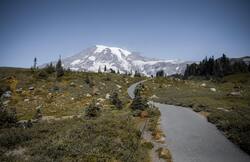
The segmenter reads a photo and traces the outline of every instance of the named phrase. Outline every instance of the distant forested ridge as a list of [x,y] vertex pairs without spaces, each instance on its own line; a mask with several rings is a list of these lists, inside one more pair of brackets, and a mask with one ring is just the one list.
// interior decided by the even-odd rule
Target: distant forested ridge
[[[207,57],[197,64],[198,63],[193,63],[189,65],[188,64],[184,73],[184,77],[187,78],[190,76],[196,76],[215,77],[221,77],[232,74],[241,73],[245,73],[250,71],[250,66],[249,62],[246,62],[242,59],[232,59],[228,58],[224,53],[220,58],[214,59],[214,57],[207,58]],[[250,60],[250,57],[246,57],[244,58],[249,58]]]

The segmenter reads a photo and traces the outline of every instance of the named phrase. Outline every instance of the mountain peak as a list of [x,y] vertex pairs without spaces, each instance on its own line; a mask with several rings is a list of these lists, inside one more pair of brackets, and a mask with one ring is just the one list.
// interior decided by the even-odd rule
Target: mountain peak
[[104,52],[105,54],[105,50],[110,50],[111,52],[112,53],[118,55],[120,58],[122,54],[127,57],[127,56],[131,54],[131,52],[127,50],[117,47],[113,47],[102,45],[95,45],[96,49],[94,52],[95,53],[99,53]]
[[183,73],[185,69],[188,62],[184,62],[179,60],[164,60],[149,58],[142,56],[135,52],[131,52],[125,49],[117,47],[113,47],[102,45],[96,45],[86,49],[79,53],[70,57],[68,57],[62,60],[64,68],[69,68],[76,71],[94,71],[96,72],[100,70],[103,71],[104,67],[108,69],[112,69],[121,73],[133,72],[138,71],[146,76],[155,75],[158,70],[164,70],[165,74],[168,75],[179,73]]

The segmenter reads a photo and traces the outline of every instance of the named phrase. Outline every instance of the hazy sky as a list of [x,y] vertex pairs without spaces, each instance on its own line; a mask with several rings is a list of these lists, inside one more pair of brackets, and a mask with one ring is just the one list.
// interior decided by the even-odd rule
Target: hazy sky
[[250,0],[153,0],[149,1],[145,0],[84,0],[80,1],[76,0],[0,0],[0,66],[15,66],[30,67],[35,56],[38,58],[38,64],[40,64],[57,59],[60,54],[64,57],[72,55],[86,48],[96,44],[100,44],[112,46],[124,47],[129,50],[141,52],[144,56],[167,59],[199,60],[207,56],[213,55],[216,57],[224,53],[231,57],[250,55]]

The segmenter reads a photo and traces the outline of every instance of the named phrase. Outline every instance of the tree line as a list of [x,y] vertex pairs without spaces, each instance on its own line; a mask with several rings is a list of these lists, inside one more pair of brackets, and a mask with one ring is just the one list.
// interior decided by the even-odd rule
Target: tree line
[[250,71],[250,65],[248,65],[243,61],[242,60],[236,61],[230,61],[230,60],[224,53],[220,58],[214,59],[214,57],[213,56],[209,58],[205,57],[200,63],[193,63],[189,65],[188,64],[184,73],[184,78],[188,78],[190,76],[195,76],[214,77],[221,77],[232,74],[241,73],[245,73]]

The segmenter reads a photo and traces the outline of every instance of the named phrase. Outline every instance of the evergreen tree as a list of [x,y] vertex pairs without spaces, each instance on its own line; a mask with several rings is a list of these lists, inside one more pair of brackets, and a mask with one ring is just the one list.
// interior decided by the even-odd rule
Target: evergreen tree
[[62,66],[61,57],[60,57],[56,65],[56,76],[59,77],[63,76],[64,75],[64,71]]
[[164,71],[162,70],[160,70],[156,72],[156,77],[164,77]]
[[55,72],[55,68],[52,63],[51,61],[51,63],[46,65],[45,70],[47,73],[51,74]]
[[219,58],[221,63],[223,76],[226,75],[230,74],[232,72],[232,68],[231,67],[229,57],[228,59],[224,53],[221,58]]
[[194,63],[190,65],[187,65],[186,69],[184,73],[184,77],[186,78],[190,76],[203,76],[208,77],[208,78],[212,76],[219,77],[223,77],[223,76],[235,73],[239,73],[243,72],[244,73],[248,71],[248,67],[247,64],[243,61],[236,61],[232,63],[228,57],[224,54],[219,58],[215,60],[213,56],[208,59],[207,58],[207,57],[204,59],[198,64]]
[[104,67],[104,72],[108,71],[107,70],[106,64]]
[[84,81],[85,81],[86,84],[90,84],[91,81],[90,80],[89,76],[87,75]]
[[34,61],[34,63],[33,68],[36,69],[37,67],[37,58],[35,56]]
[[141,76],[140,72],[136,70],[134,76],[135,77],[141,77]]
[[110,95],[110,100],[112,104],[116,106],[116,108],[121,109],[122,109],[122,101],[120,100],[117,92],[113,92],[111,96]]
[[236,73],[243,72],[244,73],[248,71],[248,67],[246,63],[243,61],[238,61],[234,63],[233,66],[233,72]]
[[138,95],[136,96],[135,96],[130,107],[134,110],[144,110],[150,106],[147,104],[147,99],[142,97],[143,96]]
[[111,73],[116,73],[115,70],[114,71],[111,67],[110,70]]

